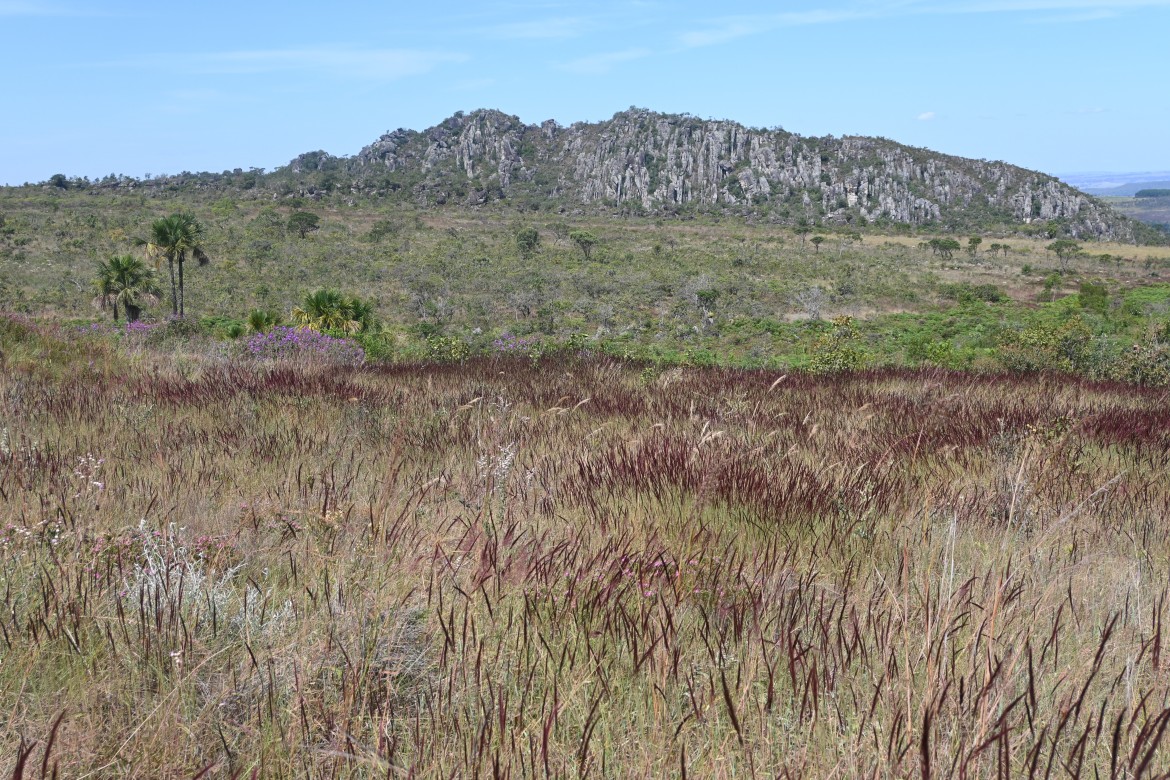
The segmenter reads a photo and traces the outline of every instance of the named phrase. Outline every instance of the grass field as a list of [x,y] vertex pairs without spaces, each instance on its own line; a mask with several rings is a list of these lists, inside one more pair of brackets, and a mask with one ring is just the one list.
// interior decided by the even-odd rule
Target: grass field
[[1167,777],[1170,684],[1165,631],[1170,560],[1170,408],[1164,391],[1057,376],[888,370],[818,377],[765,371],[669,367],[574,354],[355,367],[307,358],[268,361],[226,356],[218,343],[196,340],[157,349],[12,316],[0,320],[0,583],[0,777],[372,777]]

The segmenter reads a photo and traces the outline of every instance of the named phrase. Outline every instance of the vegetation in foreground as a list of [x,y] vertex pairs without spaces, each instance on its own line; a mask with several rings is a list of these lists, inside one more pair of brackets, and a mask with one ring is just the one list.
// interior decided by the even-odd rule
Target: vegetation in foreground
[[1164,391],[1048,375],[974,375],[939,370],[777,375],[776,371],[665,367],[569,354],[362,366],[329,349],[228,357],[197,341],[164,350],[10,317],[0,320],[0,513],[0,773],[71,777],[948,777],[1166,777],[1170,694],[1164,629],[1170,565],[1170,416]]

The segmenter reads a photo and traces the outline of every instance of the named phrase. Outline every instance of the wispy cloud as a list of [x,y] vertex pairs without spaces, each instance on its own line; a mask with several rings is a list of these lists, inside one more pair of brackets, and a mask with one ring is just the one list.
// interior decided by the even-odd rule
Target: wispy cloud
[[761,34],[788,27],[830,24],[911,16],[939,16],[971,14],[1018,13],[1049,13],[1062,15],[1046,17],[1036,21],[1090,21],[1113,17],[1127,11],[1151,8],[1170,8],[1170,0],[962,0],[944,3],[937,0],[858,0],[844,8],[836,10],[819,10],[749,15],[735,15],[713,18],[700,27],[678,35],[678,42],[685,47],[698,47],[724,44],[744,37]]
[[916,118],[919,121],[930,121],[935,119],[936,115],[934,111],[928,111],[919,114]]
[[633,48],[619,51],[601,53],[590,55],[567,62],[560,65],[562,69],[572,72],[585,75],[598,75],[608,73],[618,64],[650,56],[651,50],[643,48]]
[[698,47],[722,44],[740,38],[784,27],[793,27],[849,21],[877,15],[874,10],[818,11],[788,12],[776,14],[730,16],[711,20],[706,28],[689,31],[680,35],[678,39],[681,44],[688,47]]
[[349,78],[388,80],[426,73],[443,64],[467,61],[467,55],[449,52],[406,49],[362,49],[343,47],[311,47],[313,48],[246,50],[211,53],[185,60],[186,64],[203,72],[240,74],[297,71],[311,71]]
[[499,24],[486,27],[481,30],[482,34],[497,38],[510,39],[543,40],[565,39],[577,37],[593,28],[592,21],[581,17],[560,17]]

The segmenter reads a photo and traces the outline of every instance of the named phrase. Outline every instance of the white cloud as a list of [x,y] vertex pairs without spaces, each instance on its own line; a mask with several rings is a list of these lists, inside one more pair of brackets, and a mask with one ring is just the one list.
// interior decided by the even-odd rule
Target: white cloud
[[934,111],[927,111],[917,115],[916,119],[920,121],[930,121],[935,119],[936,115]]
[[591,55],[573,60],[559,65],[562,69],[581,74],[590,75],[596,75],[608,73],[615,65],[649,56],[651,51],[644,48],[633,48],[620,51],[602,53]]
[[463,54],[435,51],[404,49],[358,49],[343,47],[314,47],[299,49],[248,50],[210,53],[186,62],[201,71],[220,73],[261,73],[304,70],[328,73],[335,76],[381,80],[388,80],[427,73],[442,64],[465,61],[469,58]]

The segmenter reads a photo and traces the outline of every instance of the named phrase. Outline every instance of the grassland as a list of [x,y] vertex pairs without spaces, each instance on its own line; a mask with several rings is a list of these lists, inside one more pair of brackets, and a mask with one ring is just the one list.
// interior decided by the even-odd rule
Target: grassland
[[996,777],[1167,777],[1170,694],[1165,628],[1170,560],[1170,411],[1164,391],[1059,376],[888,370],[817,377],[764,370],[668,367],[576,353],[357,366],[307,358],[268,361],[226,354],[222,343],[198,339],[151,347],[47,321],[0,319],[0,583],[0,772],[20,777]]

